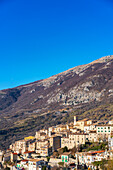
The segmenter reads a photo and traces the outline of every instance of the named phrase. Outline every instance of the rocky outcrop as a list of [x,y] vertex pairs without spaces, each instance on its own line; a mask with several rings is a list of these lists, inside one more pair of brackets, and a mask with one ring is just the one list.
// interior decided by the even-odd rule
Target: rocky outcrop
[[32,83],[14,88],[15,89],[9,89],[1,91],[0,92],[0,100],[2,113],[11,113],[16,112],[21,109],[26,109],[35,110],[33,109],[38,108],[42,107],[45,108],[50,105],[54,105],[52,107],[56,106],[57,104],[62,106],[67,105],[75,105],[92,102],[93,101],[98,101],[102,100],[104,96],[112,96],[111,84],[110,82],[113,76],[113,56],[107,56],[88,64],[75,67],[64,72],[43,80]]
[[[72,68],[66,71],[53,76],[49,78],[24,85],[10,89],[2,90],[0,92],[0,129],[4,129],[14,127],[20,124],[21,119],[21,124],[26,120],[26,126],[30,123],[33,118],[41,115],[45,115],[47,116],[50,112],[54,112],[59,113],[58,110],[67,108],[67,107],[72,109],[76,107],[82,108],[83,105],[88,105],[93,108],[93,103],[104,102],[112,103],[113,99],[113,56],[106,56],[90,63]],[[54,120],[57,115],[54,115]],[[36,126],[39,127],[39,125]],[[47,120],[45,123],[46,124]]]

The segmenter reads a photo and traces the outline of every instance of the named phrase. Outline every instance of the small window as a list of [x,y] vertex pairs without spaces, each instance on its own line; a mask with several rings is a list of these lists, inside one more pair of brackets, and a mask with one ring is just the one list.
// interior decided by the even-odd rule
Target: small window
[[110,127],[107,128],[110,129]]

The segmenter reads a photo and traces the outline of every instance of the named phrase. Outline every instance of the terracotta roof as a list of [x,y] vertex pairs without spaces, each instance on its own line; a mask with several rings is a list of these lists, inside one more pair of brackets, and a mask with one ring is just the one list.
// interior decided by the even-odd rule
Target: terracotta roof
[[33,153],[35,151],[28,151],[24,152],[24,154],[29,153]]
[[14,155],[19,155],[16,153],[11,153]]
[[92,153],[101,153],[106,151],[103,150],[99,150],[101,151],[95,151]]
[[35,162],[43,160],[44,159],[30,159],[29,161]]
[[89,124],[85,123],[84,127],[87,126],[91,126]]
[[88,155],[94,155],[98,153],[102,153],[106,151],[102,150],[101,151],[97,151],[89,152],[85,153]]
[[21,160],[21,162],[27,162],[29,160],[23,159],[25,160]]
[[75,132],[75,133],[70,132],[69,135],[86,135],[86,133],[79,133]]

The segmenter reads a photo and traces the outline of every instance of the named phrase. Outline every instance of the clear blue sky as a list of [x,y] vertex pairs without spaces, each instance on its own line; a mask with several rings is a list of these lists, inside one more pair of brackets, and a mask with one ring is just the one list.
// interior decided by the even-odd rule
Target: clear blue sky
[[0,68],[0,89],[3,89],[17,86],[48,77],[66,70],[75,66],[88,63],[94,60],[104,56],[113,54],[113,2],[109,0],[0,0]]

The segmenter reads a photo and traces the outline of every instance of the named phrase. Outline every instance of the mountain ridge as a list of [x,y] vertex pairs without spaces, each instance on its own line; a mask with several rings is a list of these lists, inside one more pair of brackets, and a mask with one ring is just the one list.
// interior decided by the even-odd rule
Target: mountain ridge
[[109,56],[102,57],[98,59],[93,61],[88,64],[79,65],[69,69],[60,73],[54,75],[47,78],[34,81],[30,83],[25,84],[10,88],[8,88],[0,90],[1,91],[5,91],[11,89],[19,88],[23,86],[31,85],[35,83],[38,83],[40,81],[47,81],[47,80],[59,75],[64,74],[62,73],[67,73],[69,71],[73,70],[73,69],[81,67],[86,65],[90,65],[96,63],[100,63],[98,62],[102,63],[100,62],[106,62],[106,60],[109,61],[111,59],[113,59],[113,55],[107,55]]
[[[6,148],[8,144],[27,135],[31,134],[35,131],[41,128],[46,128],[46,127],[72,120],[73,115],[78,115],[80,118],[88,116],[92,118],[99,119],[113,119],[113,111],[112,107],[113,99],[113,63],[113,55],[103,57],[90,63],[74,67],[63,72],[50,77],[46,79],[40,80],[27,84],[8,89],[1,90],[0,93],[0,142],[1,148]],[[105,110],[108,112],[105,115]]]

